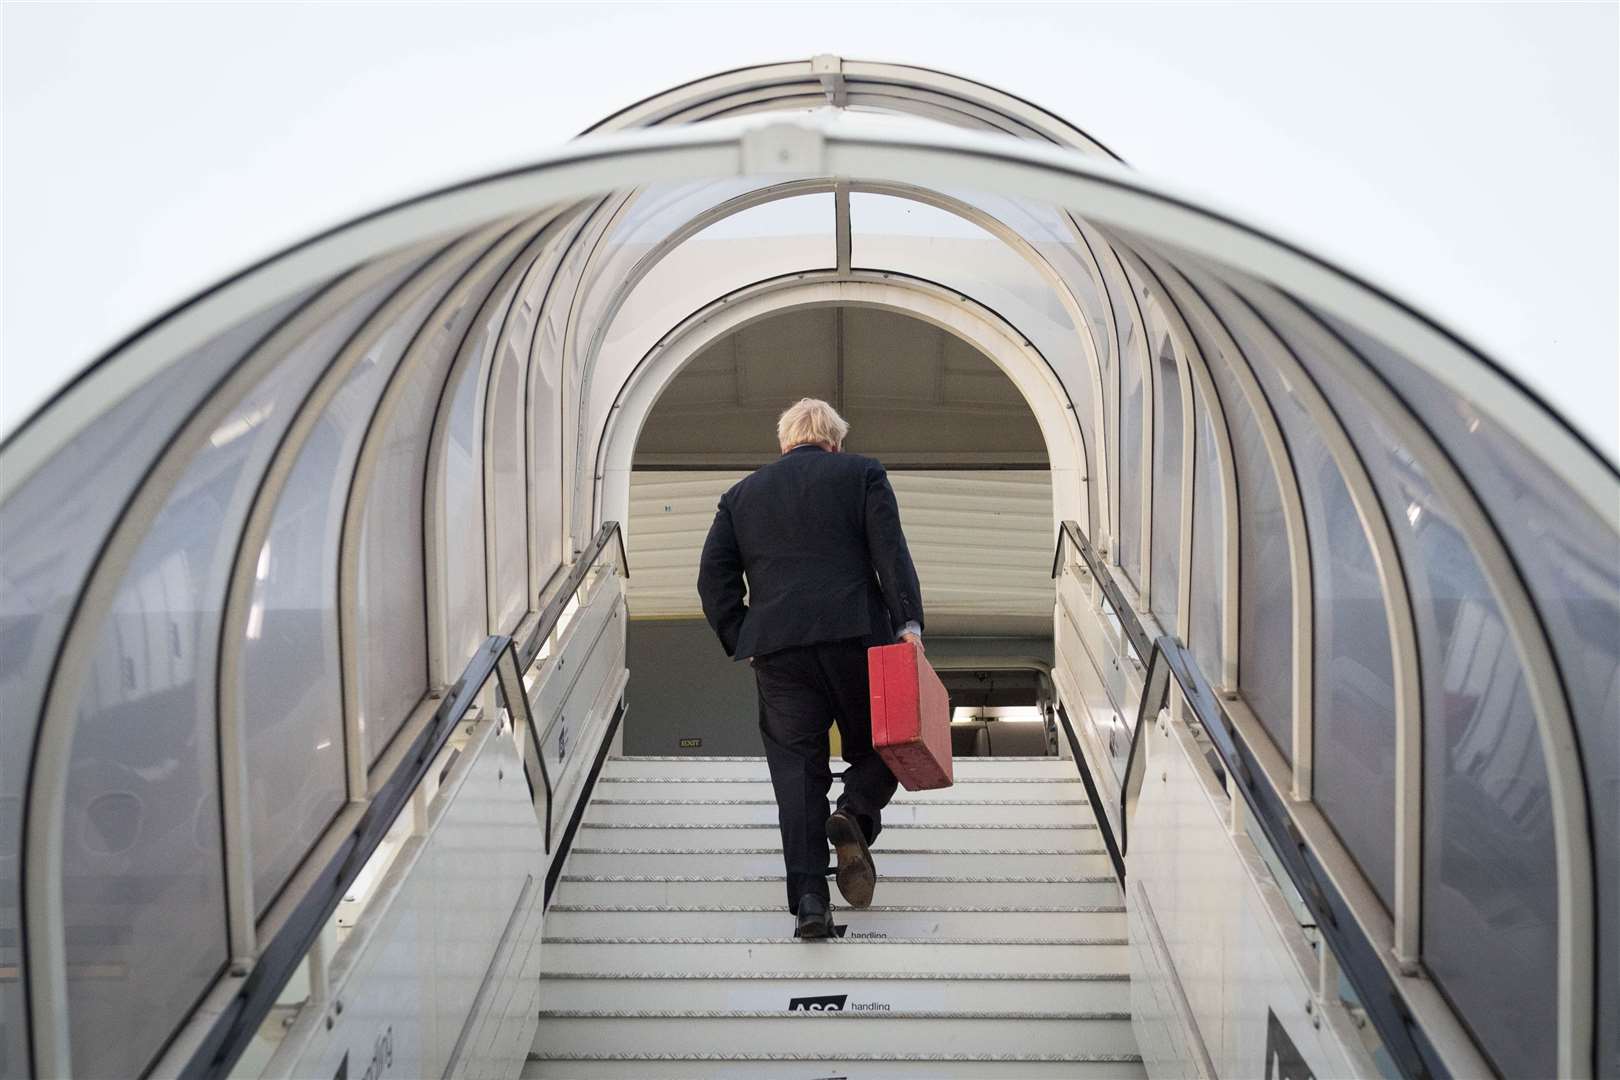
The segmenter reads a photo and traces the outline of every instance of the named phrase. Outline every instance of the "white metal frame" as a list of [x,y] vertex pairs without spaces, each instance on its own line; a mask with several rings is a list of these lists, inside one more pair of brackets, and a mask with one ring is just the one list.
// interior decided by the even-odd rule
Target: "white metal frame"
[[[920,202],[967,220],[1007,244],[1045,279],[1058,298],[1075,329],[1092,389],[1092,436],[1085,439],[1088,484],[1102,486],[1089,492],[1086,519],[1098,535],[1110,534],[1106,452],[1098,445],[1105,437],[1105,392],[1100,365],[1082,308],[1065,279],[1030,241],[993,215],[963,201],[916,185],[801,178],[762,188],[725,200],[667,235],[615,283],[615,289],[591,335],[583,364],[584,373],[574,425],[576,448],[572,473],[573,541],[576,547],[582,545],[594,522],[616,517],[593,508],[588,516],[581,511],[587,482],[586,465],[593,457],[590,439],[596,428],[589,413],[591,386],[603,344],[616,318],[636,287],[664,257],[686,240],[716,222],[747,209],[781,199],[831,191],[835,198],[834,229],[837,268],[840,275],[851,276],[852,241],[848,202],[850,193],[878,194]],[[579,347],[572,314],[563,354],[573,357]],[[590,288],[591,268],[588,263],[582,278]],[[806,267],[805,275],[820,273],[818,268]]]
[[596,511],[602,520],[624,520],[628,496],[628,474],[641,430],[662,389],[705,347],[729,333],[783,310],[823,306],[864,306],[896,311],[932,324],[964,340],[990,358],[1022,392],[1042,430],[1053,476],[1054,522],[1061,522],[1073,507],[1063,505],[1064,491],[1077,493],[1080,505],[1085,505],[1089,479],[1085,469],[1084,438],[1055,373],[1026,338],[987,309],[962,302],[960,291],[884,272],[857,272],[846,278],[834,272],[765,281],[706,305],[670,330],[624,382],[597,446],[594,484]]

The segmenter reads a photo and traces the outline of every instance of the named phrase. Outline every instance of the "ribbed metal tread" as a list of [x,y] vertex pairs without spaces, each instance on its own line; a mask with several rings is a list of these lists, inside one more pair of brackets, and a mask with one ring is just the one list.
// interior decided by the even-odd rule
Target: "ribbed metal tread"
[[[1035,875],[987,876],[891,875],[883,874],[880,882],[956,884],[1086,884],[1111,883],[1116,879],[1111,875],[1061,875],[1057,876]],[[781,874],[730,875],[639,875],[563,874],[559,882],[626,883],[716,883],[781,882]]]
[[[771,783],[768,777],[742,776],[678,776],[674,777],[607,775],[599,776],[598,783],[705,784],[749,784],[762,785]],[[968,784],[1081,784],[1080,777],[1077,773],[1074,777],[966,776],[954,779],[953,786]],[[906,801],[904,795],[897,795],[895,802]],[[834,775],[833,783],[840,783],[842,778]]]
[[[1067,830],[1096,829],[1097,825],[1091,822],[1083,823],[913,823],[897,822],[883,825],[883,831],[940,830],[1008,831],[1015,830]],[[688,831],[711,830],[763,830],[776,828],[774,824],[739,822],[705,823],[618,823],[582,822],[580,829],[597,830],[679,830]]]
[[1130,1012],[1108,1011],[1066,1011],[1060,1012],[969,1010],[798,1010],[691,1010],[683,1009],[661,1010],[589,1010],[566,1009],[562,1010],[540,1010],[541,1019],[575,1019],[598,1018],[627,1019],[745,1019],[796,1020],[815,1017],[838,1017],[857,1020],[883,1020],[928,1019],[1064,1021],[1107,1020],[1130,1020]]
[[[699,798],[695,799],[638,799],[592,798],[590,806],[776,806],[776,800],[767,798],[751,799]],[[1088,800],[1078,799],[1035,801],[1024,799],[976,799],[972,800],[955,800],[954,806],[1090,806]]]
[[[1098,1063],[1141,1064],[1140,1054],[1029,1054],[875,1053],[855,1055],[839,1055],[831,1062],[922,1063]],[[595,1061],[610,1062],[794,1062],[829,1063],[829,1055],[804,1053],[763,1053],[741,1052],[726,1054],[662,1054],[654,1052],[617,1051],[608,1053],[572,1054],[565,1057],[552,1058],[530,1051],[529,1060],[535,1062]]]
[[[611,762],[755,762],[764,763],[768,760],[762,755],[707,756],[701,755],[625,755],[607,759]],[[960,757],[953,760],[962,763],[978,764],[988,762],[1060,762],[1068,760],[1055,755],[1031,756],[982,756]]]
[[555,937],[546,940],[549,945],[619,946],[624,945],[648,946],[665,945],[791,945],[804,948],[926,945],[937,947],[1037,946],[1068,947],[1129,945],[1126,938],[1064,938],[1008,937],[972,939],[934,938],[875,938],[859,937],[829,938],[814,942],[800,942],[782,936],[766,937],[660,937]]
[[[1087,913],[1124,914],[1126,907],[1115,905],[1058,906],[1020,905],[1016,906],[910,905],[888,905],[874,904],[860,911],[871,913],[886,912],[952,913],[997,913],[1080,914]],[[548,908],[548,913],[748,913],[755,912],[782,913],[782,905],[578,905],[558,903]],[[856,910],[834,904],[833,911]]]
[[[663,971],[633,972],[544,971],[540,977],[547,980],[708,981],[826,981],[827,973],[818,971],[741,969],[736,971],[692,973]],[[1122,972],[1040,972],[1018,973],[992,972],[914,972],[889,970],[866,973],[850,977],[864,981],[944,981],[968,983],[979,981],[1040,981],[1129,982],[1129,975]]]
[[[1049,848],[1008,849],[930,848],[907,848],[878,853],[889,857],[926,855],[953,856],[1078,856],[1107,854],[1104,848],[1057,849]],[[781,855],[780,846],[764,848],[606,848],[576,847],[570,853],[575,855],[646,856],[656,855],[677,856],[722,855]],[[964,880],[953,876],[947,880]]]

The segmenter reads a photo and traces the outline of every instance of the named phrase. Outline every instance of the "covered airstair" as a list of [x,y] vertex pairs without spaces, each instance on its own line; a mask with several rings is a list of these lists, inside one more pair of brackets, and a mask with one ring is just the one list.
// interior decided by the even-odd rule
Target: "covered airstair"
[[[377,209],[253,264],[155,318],[66,384],[0,448],[0,689],[0,1072],[11,1077],[1085,1076],[1616,1076],[1620,1065],[1620,473],[1508,370],[1375,284],[1129,169],[1078,127],[1005,91],[918,67],[820,56],[726,72],[640,101],[549,156]],[[749,434],[801,391],[836,399],[893,472],[930,608],[929,653],[968,702],[955,788],[900,795],[879,845],[876,907],[835,913],[846,934],[823,944],[789,938],[770,795],[752,735],[747,675],[692,626],[690,558],[716,491],[771,453]],[[1001,707],[1035,710],[1015,739]]]

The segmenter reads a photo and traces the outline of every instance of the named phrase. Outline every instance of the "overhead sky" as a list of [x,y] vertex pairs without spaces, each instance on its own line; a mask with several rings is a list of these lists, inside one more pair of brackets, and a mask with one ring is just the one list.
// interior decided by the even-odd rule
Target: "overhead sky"
[[823,53],[936,67],[1002,88],[1064,116],[1144,171],[1348,267],[1408,300],[1515,371],[1612,458],[1620,458],[1620,5],[1212,4],[1049,5],[821,4],[801,5],[5,5],[3,9],[3,330],[0,334],[0,432],[8,433],[87,363],[162,310],[269,253],[363,212],[450,182],[520,163],[637,99],[720,70]]

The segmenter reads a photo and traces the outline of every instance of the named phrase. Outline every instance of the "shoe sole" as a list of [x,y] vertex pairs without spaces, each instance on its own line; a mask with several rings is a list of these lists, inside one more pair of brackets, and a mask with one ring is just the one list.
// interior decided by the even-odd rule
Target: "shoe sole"
[[856,825],[845,816],[835,813],[828,818],[828,835],[837,853],[836,881],[843,897],[854,908],[865,908],[871,905],[876,883],[876,870],[868,846]]
[[835,935],[830,914],[825,922],[806,926],[802,925],[795,930],[795,937],[801,940],[819,940],[830,939]]

